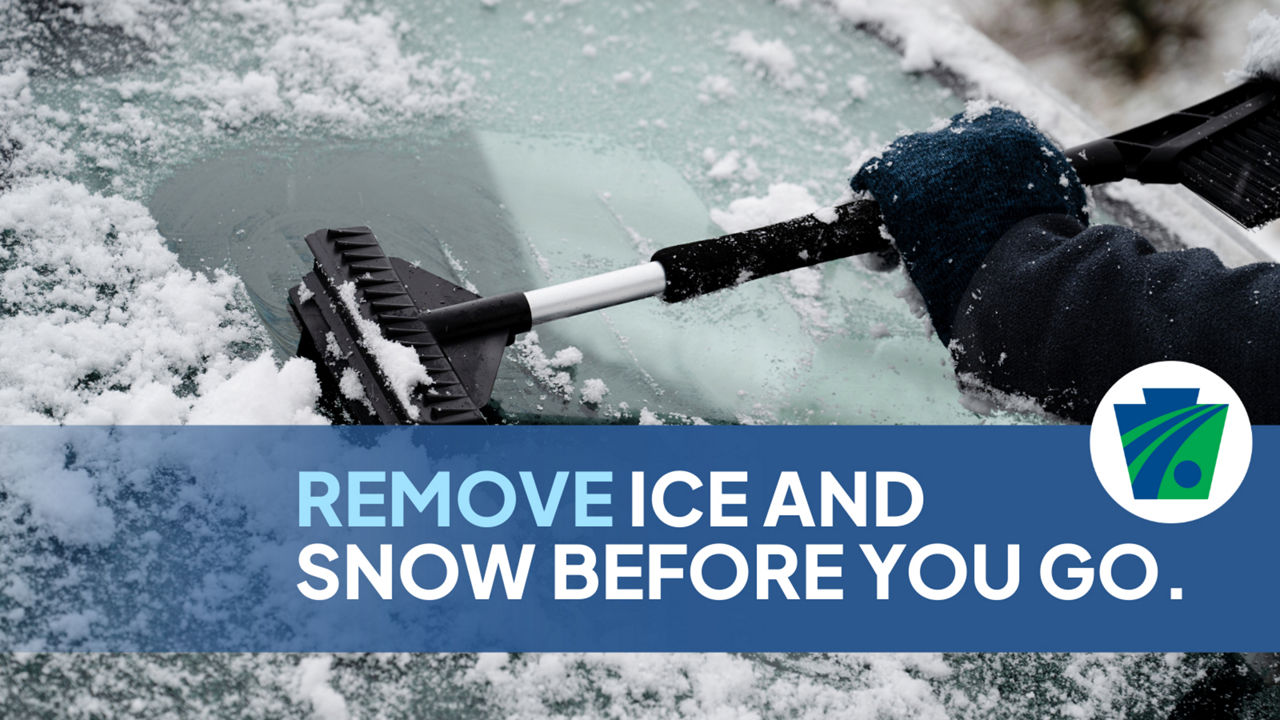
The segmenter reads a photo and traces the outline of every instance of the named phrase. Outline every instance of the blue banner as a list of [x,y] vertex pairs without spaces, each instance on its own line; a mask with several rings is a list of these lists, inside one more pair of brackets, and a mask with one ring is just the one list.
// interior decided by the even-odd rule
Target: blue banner
[[0,428],[0,651],[1280,651],[1280,626],[1272,621],[1280,578],[1264,563],[1280,498],[1277,428],[1257,427],[1248,475],[1222,507],[1191,522],[1161,523],[1138,517],[1112,499],[1094,471],[1088,427],[8,428]]

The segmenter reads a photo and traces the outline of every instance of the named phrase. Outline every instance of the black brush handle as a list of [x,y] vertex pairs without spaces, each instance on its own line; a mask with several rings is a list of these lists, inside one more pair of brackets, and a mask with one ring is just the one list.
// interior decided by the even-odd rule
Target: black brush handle
[[[1177,184],[1186,181],[1186,172],[1180,165],[1181,160],[1204,143],[1240,142],[1240,132],[1257,118],[1273,112],[1278,95],[1276,83],[1254,79],[1198,104],[1111,136],[1073,147],[1065,151],[1082,183],[1092,185],[1132,178],[1144,183]],[[1263,154],[1274,145],[1275,139],[1264,136]]]
[[[664,248],[653,255],[651,260],[661,264],[666,276],[666,287],[660,298],[667,302],[676,302],[738,285],[747,281],[858,254],[889,251],[890,245],[881,230],[883,221],[877,203],[870,199],[860,199],[836,206],[834,221],[828,214],[825,221],[812,214],[768,226],[711,239]],[[1065,151],[1082,182],[1087,185],[1117,181],[1125,177],[1125,157],[1113,139],[1105,138]]]
[[1105,138],[1070,148],[1064,151],[1083,185],[1095,185],[1122,180],[1130,176],[1132,172],[1121,145],[1111,138]]
[[854,200],[834,208],[835,218],[826,217],[827,222],[812,214],[768,226],[711,239],[664,248],[653,255],[652,260],[661,264],[666,276],[666,286],[661,298],[667,302],[675,302],[737,285],[748,280],[784,272],[858,254],[887,250],[891,246],[881,232],[881,214],[874,200]]

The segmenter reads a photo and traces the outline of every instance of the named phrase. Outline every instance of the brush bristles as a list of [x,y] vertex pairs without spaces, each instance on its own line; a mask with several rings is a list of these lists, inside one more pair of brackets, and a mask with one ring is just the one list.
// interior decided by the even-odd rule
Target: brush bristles
[[1280,106],[1263,110],[1245,125],[1227,129],[1191,150],[1179,162],[1186,186],[1223,212],[1247,228],[1255,228],[1280,218],[1280,155],[1274,150],[1280,147]]

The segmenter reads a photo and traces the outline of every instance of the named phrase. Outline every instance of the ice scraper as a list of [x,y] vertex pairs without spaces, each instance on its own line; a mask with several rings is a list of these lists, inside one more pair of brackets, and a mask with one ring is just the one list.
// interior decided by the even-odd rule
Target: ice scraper
[[[486,409],[505,346],[534,325],[652,296],[674,303],[757,278],[848,256],[887,249],[877,205],[868,199],[855,201],[763,228],[661,249],[645,264],[531,291],[483,297],[398,258],[388,257],[367,227],[321,230],[305,238],[315,260],[314,269],[290,293],[290,309],[301,332],[298,353],[317,361],[327,391],[356,422],[383,424],[442,424],[486,422]],[[1066,150],[1083,183],[1096,184],[1125,179],[1185,185],[1243,225],[1257,226],[1280,217],[1280,125],[1274,83],[1254,80],[1209,100],[1125,132]]]

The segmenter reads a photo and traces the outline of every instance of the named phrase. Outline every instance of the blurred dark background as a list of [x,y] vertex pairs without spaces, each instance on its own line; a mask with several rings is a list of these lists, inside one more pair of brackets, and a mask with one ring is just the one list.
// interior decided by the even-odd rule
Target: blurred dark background
[[1117,129],[1198,101],[1228,87],[1223,73],[1239,67],[1248,38],[1248,22],[1265,9],[1280,15],[1280,0],[951,0],[965,18],[1102,121],[1110,129]]

